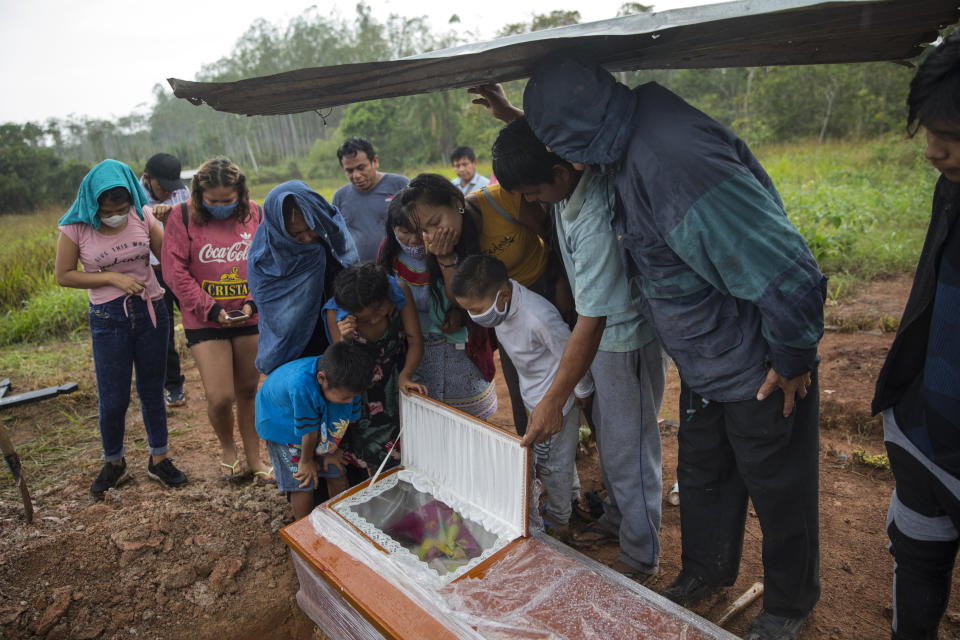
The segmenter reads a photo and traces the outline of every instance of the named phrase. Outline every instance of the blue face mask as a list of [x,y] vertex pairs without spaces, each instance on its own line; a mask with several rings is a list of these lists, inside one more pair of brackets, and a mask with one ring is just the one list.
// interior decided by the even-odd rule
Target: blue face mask
[[224,220],[230,217],[233,213],[238,203],[234,203],[225,205],[211,205],[204,202],[204,208],[215,218],[219,220]]

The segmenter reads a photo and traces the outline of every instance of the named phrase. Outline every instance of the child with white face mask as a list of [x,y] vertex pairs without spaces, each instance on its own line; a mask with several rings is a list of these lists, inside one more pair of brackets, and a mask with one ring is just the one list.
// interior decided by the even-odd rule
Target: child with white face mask
[[[538,404],[551,385],[556,375],[562,354],[571,333],[557,309],[546,299],[509,278],[503,262],[487,255],[474,255],[462,262],[450,284],[457,301],[477,325],[495,328],[500,347],[506,351],[516,367],[519,375],[521,395],[528,412]],[[543,510],[545,527],[548,533],[564,541],[569,538],[569,521],[573,502],[579,498],[579,481],[576,473],[575,459],[579,433],[579,413],[574,399],[588,403],[595,389],[589,372],[579,383],[563,407],[563,425],[561,431],[542,442],[534,445],[536,471],[547,492],[547,499]]]

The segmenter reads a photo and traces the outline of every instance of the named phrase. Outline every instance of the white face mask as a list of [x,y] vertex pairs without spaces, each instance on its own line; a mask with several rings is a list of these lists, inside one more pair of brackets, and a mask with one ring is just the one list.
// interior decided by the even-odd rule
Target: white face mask
[[497,291],[492,306],[482,313],[477,315],[468,312],[469,317],[477,324],[482,327],[491,328],[495,327],[502,323],[507,315],[508,309],[506,305],[503,311],[498,310],[499,296],[503,289]]
[[118,215],[100,218],[101,222],[112,228],[116,228],[122,226],[127,219],[128,215],[126,214]]

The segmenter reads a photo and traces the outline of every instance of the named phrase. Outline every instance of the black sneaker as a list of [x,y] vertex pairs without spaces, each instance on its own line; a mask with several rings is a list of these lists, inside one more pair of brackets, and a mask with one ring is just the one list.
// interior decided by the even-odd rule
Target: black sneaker
[[186,403],[182,384],[177,386],[166,389],[165,395],[166,397],[166,403],[168,407],[175,407],[184,405]]
[[106,491],[115,487],[128,478],[126,467],[125,459],[121,457],[121,465],[116,465],[111,462],[106,462],[98,476],[92,484],[90,488],[91,494],[98,500],[102,499]]
[[690,607],[719,591],[720,587],[709,585],[700,579],[682,571],[670,585],[660,592],[660,595],[684,607]]
[[757,617],[753,620],[745,636],[745,640],[796,640],[799,636],[807,617],[790,618],[771,614],[765,610],[761,610]]
[[148,468],[147,473],[148,477],[164,484],[169,487],[177,487],[187,483],[187,478],[184,473],[177,469],[169,458],[165,458],[155,465],[152,462],[152,457],[148,463]]

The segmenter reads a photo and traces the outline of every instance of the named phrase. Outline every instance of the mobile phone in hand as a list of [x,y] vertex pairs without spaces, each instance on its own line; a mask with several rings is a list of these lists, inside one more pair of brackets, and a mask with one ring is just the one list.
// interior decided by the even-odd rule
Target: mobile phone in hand
[[226,318],[231,320],[246,319],[250,317],[241,310],[226,311]]

